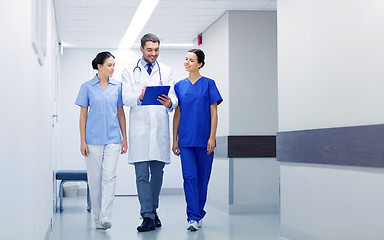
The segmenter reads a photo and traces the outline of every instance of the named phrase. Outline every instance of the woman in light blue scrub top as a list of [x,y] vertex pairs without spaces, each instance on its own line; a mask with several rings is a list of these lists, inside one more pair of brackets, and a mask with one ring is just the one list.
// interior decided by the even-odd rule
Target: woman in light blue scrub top
[[187,212],[188,230],[195,231],[201,226],[202,220],[206,213],[204,210],[207,195],[208,183],[210,178],[214,153],[217,124],[217,106],[222,102],[222,98],[216,86],[214,80],[200,75],[199,69],[204,66],[205,53],[199,49],[193,49],[188,51],[184,62],[185,70],[189,73],[189,77],[176,83],[174,88],[179,104],[175,111],[173,123],[173,145],[172,150],[174,154],[181,157],[182,171],[184,182],[184,189],[187,206]]
[[80,128],[81,152],[85,159],[87,171],[88,183],[90,187],[90,191],[93,216],[96,228],[104,230],[111,228],[111,219],[116,180],[116,169],[119,156],[119,153],[124,154],[127,150],[126,123],[122,99],[122,86],[121,82],[114,80],[112,76],[115,69],[115,63],[114,56],[108,52],[100,52],[92,62],[93,69],[98,70],[98,74],[92,79],[82,84],[75,103],[81,107],[80,114]]

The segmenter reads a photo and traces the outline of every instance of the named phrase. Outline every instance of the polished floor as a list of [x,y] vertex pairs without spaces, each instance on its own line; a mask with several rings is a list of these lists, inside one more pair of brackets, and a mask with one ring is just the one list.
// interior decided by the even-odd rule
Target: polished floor
[[90,239],[99,240],[133,240],[137,239],[142,240],[188,240],[288,240],[279,235],[279,218],[278,214],[254,214],[230,215],[208,205],[206,208],[207,214],[203,222],[203,227],[195,232],[186,231],[185,203],[182,195],[162,195],[160,198],[159,216],[164,226],[153,231],[142,233],[138,233],[136,228],[141,222],[139,214],[139,204],[136,196],[123,196],[115,197],[112,221],[112,228],[105,231],[95,229],[92,219],[91,214],[86,211],[86,196],[71,197],[64,198],[64,212],[55,214],[53,228],[50,236],[50,240],[86,240]]

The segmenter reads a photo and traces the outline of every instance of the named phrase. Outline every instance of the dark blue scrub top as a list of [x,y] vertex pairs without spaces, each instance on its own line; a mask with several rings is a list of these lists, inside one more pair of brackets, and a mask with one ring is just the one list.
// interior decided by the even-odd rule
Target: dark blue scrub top
[[179,102],[180,112],[180,118],[178,130],[178,139],[179,147],[205,147],[206,149],[211,130],[211,124],[210,105],[216,102],[218,106],[223,100],[215,84],[214,80],[206,77],[202,77],[198,80],[193,85],[188,78],[181,80],[174,85],[175,92]]

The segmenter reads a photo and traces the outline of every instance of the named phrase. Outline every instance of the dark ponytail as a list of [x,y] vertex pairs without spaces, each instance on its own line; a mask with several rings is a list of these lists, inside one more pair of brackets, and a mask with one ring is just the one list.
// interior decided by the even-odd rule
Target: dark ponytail
[[103,64],[107,58],[112,57],[115,59],[115,58],[110,52],[104,51],[106,52],[101,52],[97,54],[97,55],[94,60],[93,58],[92,65],[93,69],[98,70],[98,64],[104,65]]
[[202,68],[205,64],[205,56],[204,52],[200,49],[192,49],[187,52],[190,52],[195,53],[198,59],[198,63],[202,63],[202,66],[199,68]]

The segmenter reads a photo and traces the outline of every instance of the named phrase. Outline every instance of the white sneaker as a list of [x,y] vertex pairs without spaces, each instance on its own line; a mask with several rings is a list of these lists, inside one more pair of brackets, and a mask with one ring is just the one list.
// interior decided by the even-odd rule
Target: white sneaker
[[96,229],[103,229],[100,221],[96,220],[95,219],[95,223]]
[[106,230],[110,228],[111,228],[111,223],[108,221],[104,221],[106,222],[102,222],[101,225],[101,229]]
[[192,231],[197,231],[198,229],[198,222],[194,221],[195,220],[191,220],[188,222],[188,226],[187,230]]
[[201,228],[203,224],[202,218],[199,222],[198,220],[198,228]]
[[109,221],[106,219],[101,220],[103,221],[95,220],[95,223],[96,229],[104,230],[108,230],[107,229],[111,228],[111,225],[110,221]]

